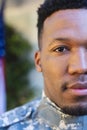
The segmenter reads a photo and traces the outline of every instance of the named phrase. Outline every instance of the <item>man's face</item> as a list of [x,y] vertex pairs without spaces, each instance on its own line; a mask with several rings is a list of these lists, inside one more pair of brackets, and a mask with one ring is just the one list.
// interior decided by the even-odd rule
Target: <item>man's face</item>
[[42,72],[43,74],[44,79],[45,91],[46,95],[58,106],[62,109],[65,113],[73,115],[82,115],[87,114],[87,10],[85,9],[71,9],[69,10],[64,10],[58,11],[54,13],[49,17],[45,20],[43,30],[41,41],[41,50],[36,53],[35,57],[35,61],[37,69],[37,70]]

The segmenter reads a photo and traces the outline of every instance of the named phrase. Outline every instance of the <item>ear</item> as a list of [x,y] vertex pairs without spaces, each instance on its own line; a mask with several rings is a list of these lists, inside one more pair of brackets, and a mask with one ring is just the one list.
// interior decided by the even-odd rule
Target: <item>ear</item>
[[42,72],[41,63],[41,56],[40,51],[37,51],[35,54],[35,65],[38,72]]

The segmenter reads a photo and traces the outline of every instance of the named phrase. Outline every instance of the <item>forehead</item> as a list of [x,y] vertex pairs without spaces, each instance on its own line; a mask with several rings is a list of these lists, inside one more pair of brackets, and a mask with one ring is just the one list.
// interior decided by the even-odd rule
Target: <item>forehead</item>
[[44,25],[45,26],[48,22],[50,26],[51,24],[57,22],[55,21],[56,19],[58,23],[63,21],[66,22],[68,20],[73,21],[71,20],[75,21],[81,19],[79,20],[84,21],[84,18],[87,19],[87,9],[65,9],[67,10],[62,10],[54,12],[54,13],[45,20]]
[[[70,36],[72,35],[72,37],[74,33],[74,36],[76,32],[76,34],[78,33],[79,37],[81,37],[80,35],[84,34],[82,35],[86,34],[85,37],[87,34],[87,9],[69,9],[65,10],[57,11],[50,16],[44,21],[43,32],[43,39],[55,37],[61,35],[61,36],[65,36],[66,37],[67,33],[69,37]],[[87,37],[86,38],[87,40]]]

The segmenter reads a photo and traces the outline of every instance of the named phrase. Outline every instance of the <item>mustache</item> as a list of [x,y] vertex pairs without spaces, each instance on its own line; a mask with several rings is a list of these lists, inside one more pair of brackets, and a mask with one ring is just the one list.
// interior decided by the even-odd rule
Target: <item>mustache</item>
[[62,84],[62,88],[61,86],[62,91],[64,91],[69,88],[67,87],[70,86],[73,84],[80,84],[84,85],[84,83],[86,87],[87,85],[87,76],[85,75],[81,75],[83,76],[78,76],[70,79],[66,81]]

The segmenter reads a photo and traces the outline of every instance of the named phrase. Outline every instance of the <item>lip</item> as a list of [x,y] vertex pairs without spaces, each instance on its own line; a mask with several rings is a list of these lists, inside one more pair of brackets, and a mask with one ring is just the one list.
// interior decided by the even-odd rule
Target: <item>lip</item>
[[70,92],[71,93],[74,95],[83,96],[87,96],[87,82],[84,83],[80,82],[74,82],[76,83],[71,83],[73,84],[68,85],[68,89]]

